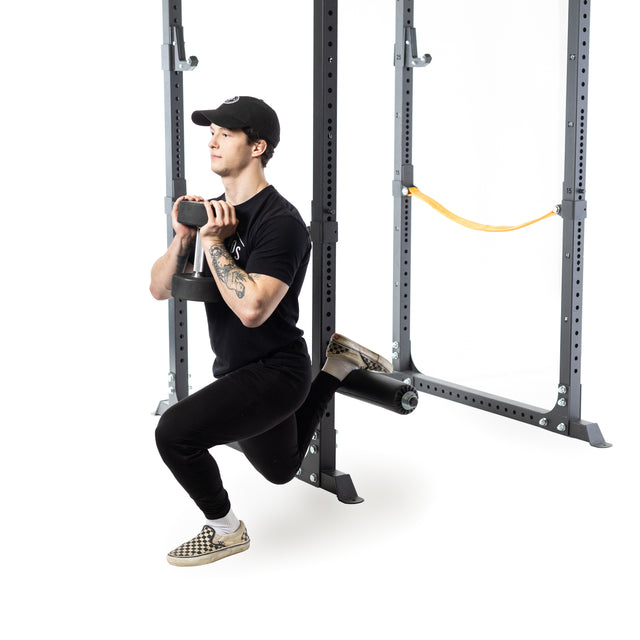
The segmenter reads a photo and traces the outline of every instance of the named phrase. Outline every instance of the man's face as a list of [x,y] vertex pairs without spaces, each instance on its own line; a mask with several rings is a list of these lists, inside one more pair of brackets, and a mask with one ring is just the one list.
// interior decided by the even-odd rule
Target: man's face
[[238,175],[250,164],[252,157],[252,148],[248,141],[246,134],[241,129],[229,129],[212,124],[210,127],[212,136],[209,145],[212,171],[222,177],[232,177]]

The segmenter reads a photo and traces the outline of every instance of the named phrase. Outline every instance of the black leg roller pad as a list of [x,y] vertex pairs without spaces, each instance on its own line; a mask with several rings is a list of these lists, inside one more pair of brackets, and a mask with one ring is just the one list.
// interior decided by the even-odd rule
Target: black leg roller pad
[[358,370],[349,374],[338,391],[341,394],[376,405],[403,415],[410,413],[415,409],[418,403],[418,393],[413,386],[379,373],[374,373],[362,370]]

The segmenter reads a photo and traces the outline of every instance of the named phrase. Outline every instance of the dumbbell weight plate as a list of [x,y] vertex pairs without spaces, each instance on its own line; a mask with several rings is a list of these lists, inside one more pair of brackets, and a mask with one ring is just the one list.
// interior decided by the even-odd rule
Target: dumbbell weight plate
[[177,216],[178,222],[187,226],[200,228],[208,222],[208,215],[204,203],[200,201],[181,200],[178,206],[178,212]]
[[208,302],[212,303],[219,302],[221,298],[218,288],[213,277],[203,276],[195,276],[192,274],[174,274],[172,278],[172,293],[173,297],[185,300]]

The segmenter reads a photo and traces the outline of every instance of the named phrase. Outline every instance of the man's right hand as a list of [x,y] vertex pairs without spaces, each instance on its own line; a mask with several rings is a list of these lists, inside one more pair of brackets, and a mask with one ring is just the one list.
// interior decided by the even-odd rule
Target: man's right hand
[[174,203],[171,214],[172,218],[172,224],[176,235],[179,239],[180,244],[183,251],[188,251],[195,241],[197,230],[193,227],[187,226],[180,223],[177,218],[179,204],[181,200],[198,201],[203,201],[204,199],[199,196],[194,196],[186,195],[178,198]]
[[155,299],[164,300],[171,297],[172,276],[176,273],[183,273],[185,268],[190,269],[193,265],[187,262],[195,241],[198,229],[179,223],[177,219],[178,207],[181,200],[203,201],[202,197],[189,195],[178,198],[175,202],[171,212],[172,220],[172,225],[175,232],[175,236],[167,249],[166,253],[155,262],[151,271],[150,291]]

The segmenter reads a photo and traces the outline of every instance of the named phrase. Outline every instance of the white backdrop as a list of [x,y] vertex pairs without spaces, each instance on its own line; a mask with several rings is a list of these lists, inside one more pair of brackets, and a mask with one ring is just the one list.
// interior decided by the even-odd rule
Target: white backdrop
[[[267,484],[234,450],[216,452],[236,513],[246,521],[253,541],[250,552],[208,567],[180,571],[164,562],[164,553],[200,530],[201,517],[158,458],[153,439],[155,404],[167,394],[168,349],[166,303],[154,302],[147,290],[150,265],[165,247],[164,129],[161,3],[147,0],[124,4],[31,1],[4,8],[2,129],[4,218],[2,346],[4,405],[2,461],[3,638],[162,638],[234,635],[241,638],[413,637],[436,638],[637,638],[638,496],[636,389],[639,352],[635,320],[637,217],[634,190],[638,141],[633,41],[640,10],[631,0],[592,3],[583,350],[583,418],[598,422],[614,448],[603,450],[425,395],[413,415],[403,417],[338,397],[339,468],[351,474],[365,503],[350,507],[298,481],[281,488]],[[433,64],[414,73],[415,184],[458,214],[483,222],[508,225],[543,215],[562,199],[566,0],[527,3],[418,0],[415,19],[420,53],[432,53]],[[480,234],[454,225],[415,201],[413,238],[412,333],[414,360],[425,373],[548,408],[556,396],[559,333],[560,219],[553,219],[514,234]],[[387,0],[341,2],[338,142],[338,330],[391,355],[394,2]],[[257,94],[275,107],[282,122],[282,142],[268,170],[269,180],[310,219],[312,134],[312,2],[281,0],[226,3],[183,0],[186,52],[201,59],[197,69],[184,75],[188,192],[209,196],[221,190],[208,168],[205,130],[189,124],[188,114],[237,94]],[[190,362],[194,389],[209,382],[211,359],[201,307],[190,305]],[[303,295],[302,325],[310,339],[310,276]]]

